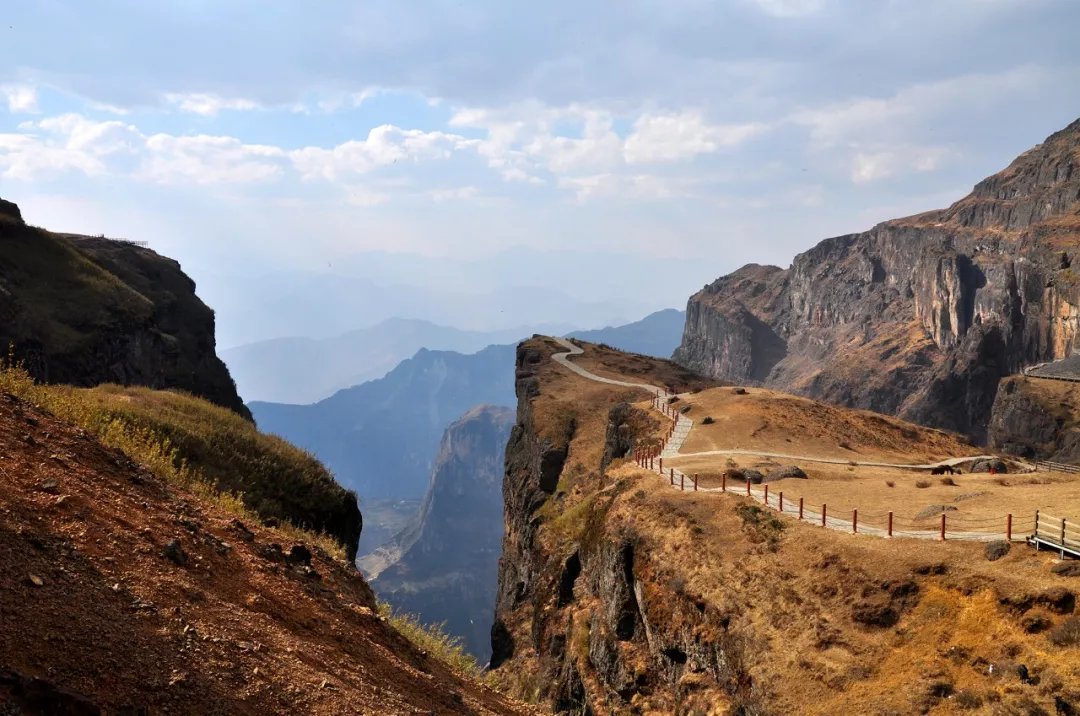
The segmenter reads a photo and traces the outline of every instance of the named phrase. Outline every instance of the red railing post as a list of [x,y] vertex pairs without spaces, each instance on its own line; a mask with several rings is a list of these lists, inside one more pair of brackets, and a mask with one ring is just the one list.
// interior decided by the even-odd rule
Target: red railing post
[[722,493],[726,493],[726,472],[722,474],[722,482],[721,489]]
[[693,479],[694,491],[698,491],[698,481],[699,477],[697,473],[695,473],[693,477]]
[[659,469],[662,475],[663,469],[663,460],[661,456],[659,459]]
[[800,497],[799,502],[799,509],[798,518],[800,521],[803,520],[804,512],[804,508],[803,499],[804,498]]
[[946,514],[942,512],[940,523],[940,535],[939,537],[940,541],[944,541],[946,539],[945,535],[946,529]]
[[669,477],[669,483],[672,487],[674,484],[674,468],[670,468]]
[[891,510],[888,514],[888,521],[887,536],[892,538],[893,534],[893,513]]
[[1012,513],[1008,513],[1006,521],[1006,533],[1007,541],[1012,542]]
[[680,489],[684,491],[685,491],[685,473],[680,473]]
[[746,490],[747,496],[751,496],[751,483],[749,479],[747,479],[746,482]]
[[853,534],[857,534],[858,517],[857,508],[852,510],[852,522]]
[[821,521],[822,527],[826,527],[827,504],[823,503],[822,508],[821,517]]
[[783,498],[783,491],[779,491],[778,501],[779,505],[778,506],[778,511],[783,513],[784,509]]
[[768,484],[764,484],[764,501],[766,506],[770,505],[769,504],[769,488]]

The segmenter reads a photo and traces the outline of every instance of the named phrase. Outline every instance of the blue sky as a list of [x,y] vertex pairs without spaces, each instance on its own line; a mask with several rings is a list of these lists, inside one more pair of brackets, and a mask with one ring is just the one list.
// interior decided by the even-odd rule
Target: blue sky
[[[749,261],[785,264],[824,237],[868,228],[878,221],[946,205],[1021,152],[1080,115],[1080,4],[1069,0],[959,0],[858,2],[837,0],[645,0],[526,3],[437,0],[321,3],[187,0],[170,2],[41,0],[0,9],[0,196],[19,202],[30,222],[56,229],[136,238],[181,261],[216,307],[224,345],[260,336],[247,312],[244,332],[230,292],[272,290],[273,282],[244,283],[240,277],[327,273],[400,286],[474,294],[540,284],[602,308],[578,316],[523,314],[561,323],[635,317],[645,310],[680,304],[702,284]],[[448,318],[464,326],[490,327],[518,316],[484,316],[473,313]],[[281,325],[266,316],[266,334],[318,332],[313,325]],[[354,319],[359,327],[373,319],[360,307]],[[665,280],[642,285],[659,270]]]

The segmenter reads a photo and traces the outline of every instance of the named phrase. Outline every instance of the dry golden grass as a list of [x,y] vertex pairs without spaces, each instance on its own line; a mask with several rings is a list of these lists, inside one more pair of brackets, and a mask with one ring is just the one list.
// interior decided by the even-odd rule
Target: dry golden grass
[[[726,449],[757,450],[860,461],[919,463],[935,461],[948,457],[981,453],[957,435],[918,426],[890,417],[867,411],[847,409],[761,388],[747,388],[747,395],[736,395],[731,388],[715,388],[698,393],[682,396],[684,403],[693,406],[688,416],[696,422],[680,452],[689,453]],[[700,424],[704,416],[711,416],[715,422],[711,425]]]
[[[749,693],[774,713],[958,713],[964,703],[978,713],[1024,713],[1029,703],[1052,713],[1054,689],[1080,690],[1080,647],[1055,647],[1045,635],[1025,632],[1023,618],[1035,614],[1056,628],[1069,617],[1039,607],[1013,607],[1070,583],[1048,571],[1055,558],[1017,544],[1003,560],[987,562],[981,543],[859,537],[785,519],[774,540],[740,517],[736,507],[749,501],[737,496],[673,491],[662,478],[625,461],[615,463],[602,480],[597,472],[608,408],[628,392],[586,380],[550,363],[539,368],[541,392],[532,404],[540,423],[548,411],[573,410],[577,426],[558,493],[545,507],[539,541],[547,555],[564,555],[577,544],[630,542],[636,546],[634,570],[646,619],[655,633],[674,634],[722,649],[730,669],[751,679],[753,690],[736,694],[705,682],[698,694],[717,714],[734,707]],[[696,425],[685,449],[743,448],[836,457],[837,442],[847,442],[852,459],[928,463],[951,455],[979,453],[954,436],[867,413],[839,409],[752,388],[746,397],[723,388],[685,397]],[[1080,481],[1059,475],[957,475],[955,488],[923,472],[781,461],[801,465],[811,479],[772,482],[769,489],[841,506],[859,503],[860,510],[893,509],[900,515],[914,514],[922,504],[950,504],[974,518],[995,514],[1007,501],[1017,511],[1047,502],[1080,504]],[[582,650],[585,637],[580,628],[601,607],[587,594],[547,620],[571,619],[571,647]],[[634,695],[633,706],[643,713],[672,712],[671,689],[663,683],[650,693]],[[659,383],[647,373],[620,374],[617,360],[577,359],[596,373],[627,380]],[[728,462],[723,458],[677,458],[680,469],[720,472]],[[878,627],[856,619],[858,613],[879,608],[895,609],[896,623]],[[635,642],[620,644],[626,664],[652,664]],[[586,659],[575,659],[589,693],[604,693]],[[1021,684],[1015,674],[1019,663],[1041,678],[1042,688]],[[544,657],[529,648],[514,661],[533,670]],[[699,424],[707,413],[718,419],[708,432]],[[738,455],[737,464],[747,467],[761,461]],[[988,493],[954,503],[955,496],[982,491]],[[913,487],[919,478],[934,481],[926,490]],[[957,698],[937,698],[934,690],[960,694]],[[1026,482],[1047,477],[1045,485]]]

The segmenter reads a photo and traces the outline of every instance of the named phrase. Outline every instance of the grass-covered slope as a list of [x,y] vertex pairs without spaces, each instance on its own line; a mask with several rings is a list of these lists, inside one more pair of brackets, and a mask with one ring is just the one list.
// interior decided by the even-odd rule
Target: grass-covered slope
[[0,212],[0,346],[10,347],[34,377],[43,382],[90,386],[108,382],[185,390],[249,417],[224,364],[215,355],[214,314],[195,294],[195,285],[175,261],[130,243],[99,238],[56,234],[24,224],[16,209]]
[[122,450],[133,460],[145,464],[164,478],[199,488],[206,494],[220,493],[223,504],[235,503],[237,496],[245,509],[265,520],[276,520],[328,536],[349,559],[354,558],[362,525],[355,494],[342,488],[315,458],[278,437],[259,433],[253,424],[231,411],[185,393],[108,385],[90,388],[36,385],[23,370],[9,369],[0,374],[0,389],[16,394],[97,435],[104,443]]

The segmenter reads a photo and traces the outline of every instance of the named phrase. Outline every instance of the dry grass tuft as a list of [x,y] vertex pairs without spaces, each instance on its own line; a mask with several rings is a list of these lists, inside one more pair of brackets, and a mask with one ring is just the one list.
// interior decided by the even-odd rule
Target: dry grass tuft
[[[275,493],[283,489],[293,491],[293,499],[330,499],[306,488],[322,482],[328,490],[344,491],[314,458],[280,439],[258,433],[255,427],[233,412],[186,394],[106,385],[91,389],[36,384],[24,368],[0,366],[0,391],[11,393],[95,435],[103,444],[119,450],[158,477],[190,491],[237,516],[260,523],[266,515],[281,519],[276,529],[285,539],[317,545],[337,559],[346,560],[346,549],[337,539],[289,521]],[[223,476],[238,489],[223,489]],[[317,503],[306,507],[318,511]]]
[[474,658],[465,651],[460,637],[452,636],[445,631],[445,623],[423,624],[415,615],[393,610],[392,606],[384,602],[378,602],[378,612],[391,626],[419,648],[430,653],[463,676],[474,678],[480,677],[480,669]]

